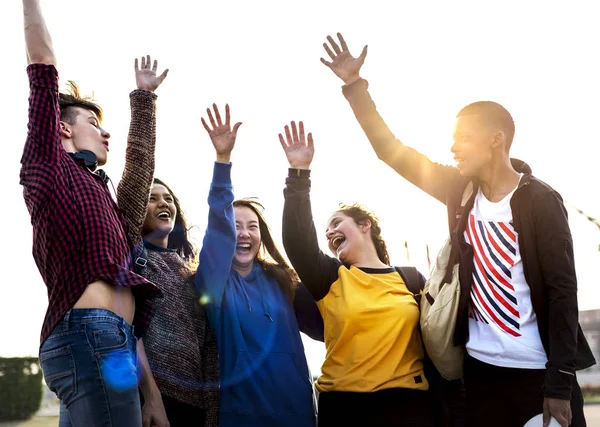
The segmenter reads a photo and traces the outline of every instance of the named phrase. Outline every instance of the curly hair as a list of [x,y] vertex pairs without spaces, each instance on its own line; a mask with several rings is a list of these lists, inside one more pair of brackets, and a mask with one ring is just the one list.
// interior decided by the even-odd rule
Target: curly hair
[[371,238],[374,244],[378,257],[384,264],[389,265],[390,261],[386,243],[381,234],[381,229],[379,224],[379,220],[374,213],[369,211],[361,205],[356,203],[352,204],[346,204],[340,203],[340,208],[335,213],[341,213],[353,219],[357,225],[359,225],[367,221],[369,221],[371,225],[370,230]]
[[256,261],[261,265],[266,273],[275,277],[282,291],[289,297],[290,301],[293,301],[295,293],[299,280],[294,270],[288,264],[277,248],[263,214],[264,206],[254,199],[248,198],[235,200],[233,203],[234,208],[239,207],[244,207],[250,209],[257,215],[261,237],[261,245],[256,257]]

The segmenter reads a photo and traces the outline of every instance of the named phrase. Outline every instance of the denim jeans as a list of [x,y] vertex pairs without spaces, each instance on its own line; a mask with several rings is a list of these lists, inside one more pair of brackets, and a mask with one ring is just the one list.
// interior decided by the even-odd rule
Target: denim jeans
[[63,319],[43,343],[40,349],[40,361],[46,384],[58,396],[61,405],[59,427],[142,427],[141,410],[138,389],[137,350],[137,340],[134,335],[133,328],[120,317],[110,311],[101,309],[72,309],[67,312]]

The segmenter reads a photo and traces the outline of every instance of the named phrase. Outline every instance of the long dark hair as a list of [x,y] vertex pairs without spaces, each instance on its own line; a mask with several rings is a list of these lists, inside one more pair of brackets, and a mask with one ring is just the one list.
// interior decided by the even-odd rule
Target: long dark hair
[[299,281],[294,271],[290,267],[285,260],[278,249],[273,239],[269,228],[263,214],[264,206],[254,199],[245,198],[233,201],[233,207],[244,207],[250,209],[257,215],[261,237],[261,244],[255,260],[261,265],[266,273],[274,276],[282,290],[292,301]]
[[381,235],[381,230],[377,216],[359,204],[340,204],[340,209],[335,212],[337,213],[341,213],[353,219],[358,226],[365,222],[369,221],[371,225],[370,232],[372,241],[373,241],[378,257],[385,265],[390,265],[390,260],[385,241]]
[[181,208],[179,200],[169,186],[161,180],[155,177],[152,183],[164,186],[173,198],[173,202],[177,211],[174,223],[174,228],[169,235],[167,248],[174,249],[186,262],[190,263],[194,261],[196,256],[196,250],[195,248],[189,239],[188,232],[189,229],[187,220],[185,214]]

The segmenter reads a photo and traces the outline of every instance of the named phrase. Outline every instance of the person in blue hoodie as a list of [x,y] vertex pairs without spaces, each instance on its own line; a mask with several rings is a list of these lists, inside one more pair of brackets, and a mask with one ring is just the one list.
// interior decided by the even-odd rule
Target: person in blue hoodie
[[[217,108],[213,103],[214,115],[207,109],[210,126],[203,118],[202,122],[211,139],[216,151],[213,177],[208,199],[209,209],[208,223],[200,255],[195,284],[205,306],[208,319],[216,333],[218,343],[220,374],[220,427],[267,427],[271,426],[316,427],[316,419],[312,383],[300,335],[294,302],[299,284],[297,277],[277,249],[261,211],[261,205],[251,200],[234,200],[230,175],[231,169],[230,156],[235,144],[239,122],[231,128],[229,106],[226,106],[226,118],[224,124]],[[312,298],[302,298],[305,303]]]

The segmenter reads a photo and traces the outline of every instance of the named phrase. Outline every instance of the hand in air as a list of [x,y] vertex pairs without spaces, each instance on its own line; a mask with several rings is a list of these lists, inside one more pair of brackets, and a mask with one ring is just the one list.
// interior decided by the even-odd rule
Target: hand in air
[[135,72],[137,88],[154,92],[162,83],[166,77],[169,70],[165,69],[161,75],[157,76],[157,71],[158,63],[155,59],[152,65],[152,63],[150,55],[141,58],[141,67],[139,67],[138,57],[135,60]]
[[231,129],[230,120],[230,109],[228,104],[226,105],[225,110],[226,114],[225,123],[223,123],[217,105],[213,104],[215,116],[213,117],[211,110],[207,107],[207,113],[211,126],[208,125],[204,118],[201,119],[203,125],[210,137],[217,155],[217,161],[229,164],[230,156],[235,144],[237,132],[242,123],[238,121]]
[[326,43],[322,44],[331,59],[331,62],[321,58],[321,62],[327,66],[347,85],[352,83],[360,78],[360,70],[365,60],[367,53],[367,46],[364,47],[359,57],[355,59],[350,53],[348,47],[341,33],[337,33],[341,47],[341,48],[330,35],[327,39],[331,47]]
[[282,134],[279,134],[279,139],[288,161],[291,168],[302,169],[309,169],[314,155],[314,149],[313,138],[311,133],[305,136],[304,126],[302,121],[299,122],[299,133],[295,122],[291,121],[291,132],[289,126],[285,125],[285,140]]

